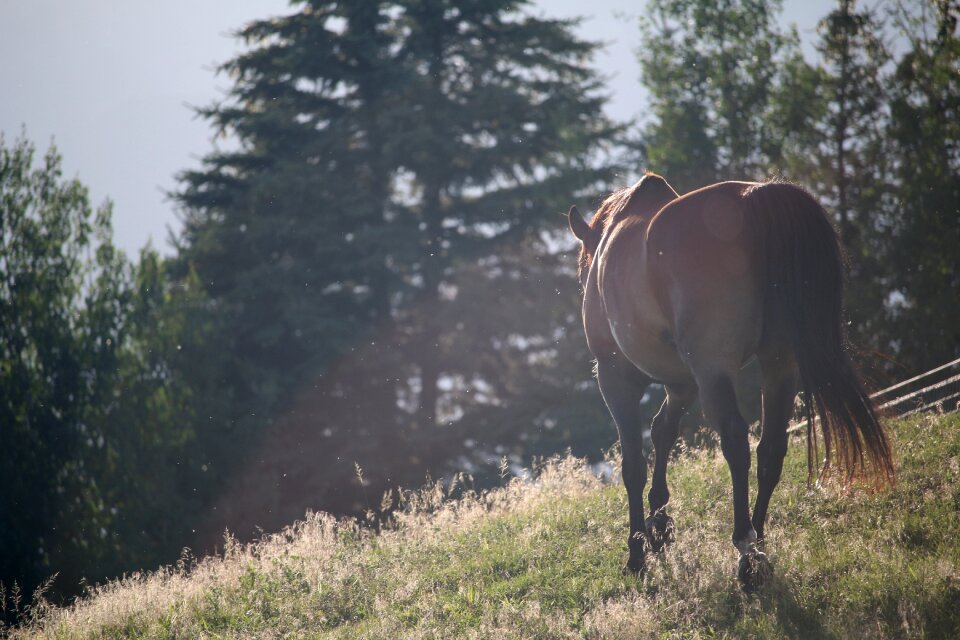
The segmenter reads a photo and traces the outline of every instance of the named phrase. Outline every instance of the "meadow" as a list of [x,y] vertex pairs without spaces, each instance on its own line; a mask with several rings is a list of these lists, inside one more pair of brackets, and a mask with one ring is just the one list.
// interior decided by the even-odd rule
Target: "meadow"
[[671,511],[677,522],[677,543],[649,561],[642,579],[620,572],[625,559],[626,495],[620,483],[599,479],[577,458],[542,461],[527,479],[514,478],[492,492],[474,493],[460,483],[438,483],[404,495],[405,509],[380,531],[315,513],[281,533],[248,546],[228,540],[223,555],[197,561],[186,558],[177,566],[99,586],[70,608],[34,607],[26,624],[5,634],[16,638],[684,638],[947,638],[960,634],[960,414],[915,416],[890,423],[898,460],[898,481],[894,489],[878,491],[829,483],[808,487],[804,440],[795,437],[770,513],[767,550],[775,570],[773,581],[756,596],[742,593],[735,578],[737,555],[730,541],[730,477],[719,451],[679,451],[670,467]]

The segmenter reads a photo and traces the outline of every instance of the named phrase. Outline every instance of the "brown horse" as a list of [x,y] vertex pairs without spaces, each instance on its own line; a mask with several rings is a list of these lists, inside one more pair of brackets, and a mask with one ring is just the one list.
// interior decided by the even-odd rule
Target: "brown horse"
[[[746,591],[758,588],[770,572],[770,564],[757,545],[763,539],[768,503],[780,478],[787,445],[787,426],[798,390],[805,394],[808,423],[808,468],[811,472],[817,452],[813,416],[818,413],[826,451],[825,473],[833,462],[848,480],[870,473],[880,480],[893,482],[894,468],[888,439],[849,357],[842,321],[843,257],[838,237],[823,208],[803,188],[787,183],[723,182],[679,196],[662,177],[648,173],[634,186],[610,195],[588,225],[573,206],[568,214],[571,231],[581,242],[580,277],[583,288],[583,322],[601,393],[618,428],[623,456],[622,474],[629,500],[628,570],[642,572],[647,544],[657,552],[673,537],[673,520],[665,513],[669,498],[666,477],[668,455],[678,436],[678,421],[697,397],[707,423],[718,432],[733,483],[733,542],[741,554],[738,575]],[[733,386],[738,371],[755,356],[759,361],[762,385],[762,435],[757,448],[757,495],[752,518],[748,504],[749,428],[738,408]],[[651,427],[655,455],[649,517],[644,521],[643,496],[647,473],[643,447],[652,440],[639,423],[639,401],[652,381],[665,385],[666,399]]]

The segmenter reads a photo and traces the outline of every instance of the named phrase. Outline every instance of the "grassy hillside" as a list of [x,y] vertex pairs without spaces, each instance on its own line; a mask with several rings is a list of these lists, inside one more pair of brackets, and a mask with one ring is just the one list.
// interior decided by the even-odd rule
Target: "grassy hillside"
[[303,637],[358,638],[532,638],[959,637],[960,626],[960,415],[912,418],[892,425],[900,463],[899,485],[890,492],[876,493],[832,487],[808,490],[803,442],[793,441],[784,478],[771,508],[768,551],[775,568],[775,581],[756,597],[742,594],[735,579],[737,556],[730,542],[730,483],[721,456],[685,453],[671,466],[672,512],[677,522],[677,544],[650,561],[648,575],[641,580],[620,574],[625,555],[626,501],[622,486],[601,483],[572,458],[545,465],[534,483],[515,481],[501,490],[456,501],[446,500],[440,487],[411,496],[411,508],[392,529],[377,535],[316,515],[280,535],[253,547],[229,545],[224,558],[206,560],[194,567],[140,576],[104,587],[70,610],[44,611],[31,628],[16,631],[16,637],[84,638]]

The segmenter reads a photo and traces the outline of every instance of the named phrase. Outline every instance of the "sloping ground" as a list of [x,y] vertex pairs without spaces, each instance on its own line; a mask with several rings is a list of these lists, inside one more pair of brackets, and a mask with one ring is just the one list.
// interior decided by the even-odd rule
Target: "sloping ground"
[[625,555],[626,515],[625,493],[619,485],[604,485],[571,459],[547,464],[534,483],[515,482],[485,496],[447,502],[439,488],[412,496],[412,508],[392,529],[377,536],[317,515],[275,538],[252,547],[229,546],[224,558],[207,560],[187,571],[171,570],[111,584],[69,610],[47,610],[32,628],[16,631],[18,637],[85,638],[302,637],[361,638],[531,638],[960,637],[960,415],[912,418],[892,425],[900,463],[899,485],[887,492],[807,488],[803,442],[795,441],[770,516],[768,552],[776,570],[774,581],[758,596],[744,596],[735,580],[737,555],[729,541],[730,518],[729,479],[722,457],[687,453],[671,465],[672,512],[677,522],[677,544],[650,562],[647,576],[640,580],[620,574]]

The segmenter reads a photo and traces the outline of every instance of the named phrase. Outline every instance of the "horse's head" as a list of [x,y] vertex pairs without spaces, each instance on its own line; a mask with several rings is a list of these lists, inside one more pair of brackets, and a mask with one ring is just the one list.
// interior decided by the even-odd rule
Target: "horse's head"
[[583,218],[576,206],[572,206],[568,213],[568,222],[573,235],[580,241],[581,247],[578,263],[578,275],[581,285],[585,287],[590,266],[603,236],[605,229],[624,216],[645,218],[648,222],[665,204],[679,196],[660,175],[647,172],[636,184],[613,193],[604,200],[590,223]]

